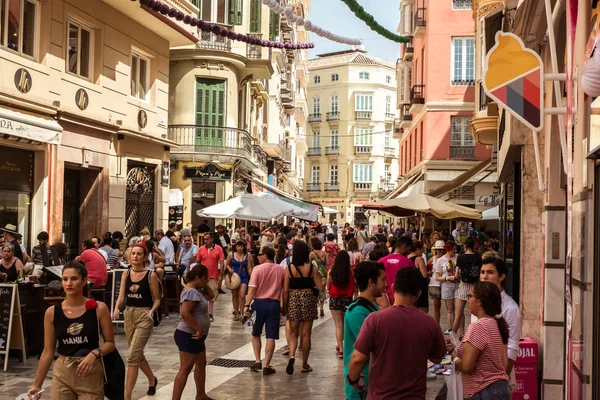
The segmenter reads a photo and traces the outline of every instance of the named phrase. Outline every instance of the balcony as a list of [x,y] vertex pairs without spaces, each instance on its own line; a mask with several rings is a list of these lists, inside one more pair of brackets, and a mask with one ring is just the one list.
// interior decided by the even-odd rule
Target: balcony
[[485,106],[479,105],[480,111],[475,113],[475,115],[469,123],[470,131],[476,142],[488,146],[494,146],[497,142],[499,114],[497,103],[489,101]]
[[195,155],[201,154],[239,158],[244,158],[250,161],[255,168],[258,165],[266,165],[266,154],[264,158],[262,153],[256,151],[256,147],[252,145],[252,139],[250,135],[247,131],[235,128],[215,126],[191,125],[170,125],[168,128],[168,139],[178,144],[178,147],[171,148],[171,155],[174,160],[189,161],[199,158]]
[[450,158],[453,159],[474,159],[475,157],[475,146],[450,146]]
[[425,102],[424,94],[425,86],[426,85],[421,84],[417,85],[413,85],[410,92],[410,101],[411,105],[409,110],[411,114],[420,112],[424,106]]
[[371,120],[372,118],[372,111],[356,111],[356,120]]
[[[231,51],[231,41],[228,37],[224,36],[220,36],[213,33],[209,31],[203,31],[199,30],[200,34],[200,40],[196,44],[197,48],[207,50],[227,51],[227,52]],[[224,24],[212,23],[215,25],[217,25],[228,30],[233,30],[233,26]]]
[[340,116],[339,112],[328,112],[326,115],[326,119],[328,122],[333,121],[338,121],[340,120]]
[[426,26],[426,8],[422,7],[416,9],[414,16],[414,31],[413,36],[416,37],[420,37],[424,35]]
[[331,183],[325,183],[325,191],[339,191],[339,184],[338,182],[335,182]]
[[255,144],[253,147],[254,158],[256,159],[256,162],[261,170],[266,174],[267,174],[267,155],[265,151],[263,150],[261,146]]
[[281,95],[281,101],[284,108],[288,110],[295,108],[295,95],[293,92],[292,85],[290,81],[286,79],[282,79],[281,88],[280,87]]
[[385,147],[384,150],[384,156],[387,157],[394,157],[396,154],[395,148],[391,147]]
[[403,49],[402,61],[406,62],[411,61],[413,60],[414,50],[412,39],[407,43],[402,43]]
[[312,147],[308,149],[306,155],[309,156],[320,156],[322,155],[321,148],[319,147]]
[[328,146],[330,147],[326,147],[325,154],[325,155],[330,156],[335,156],[339,155],[339,146]]
[[409,104],[402,104],[400,111],[401,109],[400,127],[403,128],[409,128],[412,122],[412,115],[410,111],[411,105]]
[[393,122],[395,118],[395,114],[391,113],[385,113],[385,119],[386,123],[393,123]]
[[319,182],[315,182],[317,183],[306,183],[306,191],[309,192],[317,192],[321,190],[321,186]]
[[359,145],[355,146],[355,154],[371,154],[372,150],[372,145]]
[[354,183],[354,190],[356,191],[360,191],[364,192],[367,191],[371,191],[372,185],[372,183]]
[[[252,45],[248,43],[247,42],[246,49],[246,57],[249,59],[261,59],[262,57],[262,46]],[[261,40],[262,40],[262,34],[260,33],[248,33],[247,36],[257,38]]]
[[451,85],[454,86],[474,86],[475,82],[474,80],[460,80],[455,79],[451,80]]
[[309,114],[308,118],[308,122],[311,123],[321,123],[322,121],[322,115],[319,113],[315,113],[317,114]]
[[404,131],[404,128],[401,127],[400,122],[401,121],[398,117],[394,120],[394,124],[393,128],[394,128],[393,134],[393,138],[396,139],[401,139],[401,137]]

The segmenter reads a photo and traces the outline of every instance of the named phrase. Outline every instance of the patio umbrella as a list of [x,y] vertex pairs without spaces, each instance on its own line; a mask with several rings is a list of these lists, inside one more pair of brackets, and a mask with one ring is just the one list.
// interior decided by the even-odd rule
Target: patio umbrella
[[379,210],[393,215],[406,217],[418,214],[422,216],[427,215],[431,215],[440,219],[457,219],[480,220],[482,217],[480,211],[467,207],[462,206],[449,202],[424,194],[415,195],[385,200],[375,203],[367,203],[362,206],[366,209]]
[[290,216],[301,219],[313,221],[316,221],[315,213],[294,204],[270,193],[266,192],[260,192],[257,196],[264,199],[268,199],[272,201],[281,203],[281,207],[292,207],[292,212],[284,214],[287,216]]
[[294,206],[270,197],[260,197],[247,193],[245,193],[228,200],[205,208],[197,211],[197,215],[202,217],[219,218],[233,218],[252,221],[267,222],[274,218],[279,218],[285,215],[291,215],[294,210]]

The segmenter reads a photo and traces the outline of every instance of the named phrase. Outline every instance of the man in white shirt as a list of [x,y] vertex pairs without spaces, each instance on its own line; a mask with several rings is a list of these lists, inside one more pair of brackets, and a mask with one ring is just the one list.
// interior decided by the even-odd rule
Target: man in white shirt
[[173,243],[171,239],[165,236],[163,229],[155,231],[155,235],[159,242],[158,247],[163,253],[165,257],[167,264],[171,264],[174,262],[175,256],[174,248]]
[[358,244],[359,250],[362,251],[364,247],[368,242],[368,236],[366,232],[365,231],[365,225],[361,224],[358,231],[355,236]]
[[460,237],[460,225],[457,224],[455,228],[452,232],[452,235],[454,240],[457,245],[459,245],[461,244]]

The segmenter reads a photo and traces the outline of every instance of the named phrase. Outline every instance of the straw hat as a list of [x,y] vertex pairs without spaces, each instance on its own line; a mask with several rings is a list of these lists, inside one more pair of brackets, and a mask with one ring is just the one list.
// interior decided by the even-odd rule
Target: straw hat
[[241,280],[240,276],[236,273],[233,273],[231,277],[228,275],[225,276],[225,285],[229,290],[233,290],[237,289],[240,285],[241,284]]
[[445,245],[445,242],[442,240],[437,240],[432,248],[434,250],[443,250]]

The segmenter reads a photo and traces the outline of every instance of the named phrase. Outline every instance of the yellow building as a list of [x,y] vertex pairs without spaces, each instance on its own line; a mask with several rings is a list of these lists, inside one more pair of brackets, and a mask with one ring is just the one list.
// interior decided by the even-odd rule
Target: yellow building
[[[144,226],[153,229],[166,226],[167,217],[169,153],[173,143],[167,139],[169,66],[169,48],[191,44],[198,40],[188,26],[142,7],[139,2],[115,0],[2,0],[3,34],[0,40],[0,164],[0,225],[14,224],[24,236],[24,245],[29,248],[38,232],[47,229],[53,242],[62,241],[68,245],[71,257],[79,252],[82,241],[106,231],[121,230],[127,235],[137,234]],[[167,5],[187,14],[197,12],[189,2],[166,0]]]
[[310,77],[308,85],[309,125],[307,136],[307,160],[304,168],[305,190],[312,200],[337,210],[338,214],[329,214],[328,221],[337,220],[339,224],[376,223],[378,219],[373,215],[370,221],[363,211],[362,204],[385,195],[395,188],[398,175],[398,142],[392,137],[393,122],[396,115],[396,90],[395,65],[368,55],[365,51],[354,50],[321,55],[308,62]]

